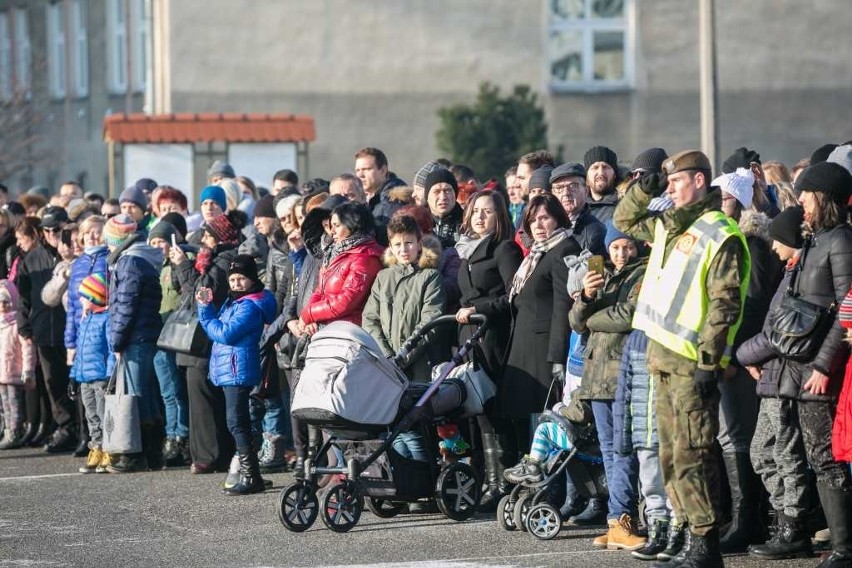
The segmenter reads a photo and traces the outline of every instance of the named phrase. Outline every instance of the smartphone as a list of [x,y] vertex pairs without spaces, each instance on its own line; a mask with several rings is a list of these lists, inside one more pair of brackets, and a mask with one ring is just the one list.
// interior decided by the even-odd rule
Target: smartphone
[[605,275],[604,268],[604,258],[600,255],[594,255],[589,258],[588,263],[588,268],[589,272],[593,272],[601,275]]
[[173,234],[171,236],[171,246],[176,248],[178,245],[177,246],[176,236],[177,235]]

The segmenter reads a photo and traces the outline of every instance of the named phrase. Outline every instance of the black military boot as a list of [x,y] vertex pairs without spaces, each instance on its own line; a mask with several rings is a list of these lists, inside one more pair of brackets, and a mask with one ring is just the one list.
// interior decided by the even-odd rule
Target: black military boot
[[655,519],[649,528],[647,542],[642,548],[631,552],[632,556],[637,559],[649,561],[658,559],[658,554],[666,550],[668,541],[668,535],[669,521],[666,519]]
[[262,492],[266,489],[266,484],[261,476],[258,458],[256,453],[249,448],[238,449],[238,456],[240,467],[239,480],[237,484],[232,487],[223,489],[224,494],[231,496],[252,494]]
[[761,545],[753,545],[748,548],[749,555],[768,560],[776,560],[792,558],[805,558],[813,555],[810,538],[806,530],[804,522],[800,519],[791,518],[779,512],[777,518],[777,529],[769,541]]
[[719,545],[719,529],[713,528],[705,535],[700,535],[690,534],[690,539],[691,543],[688,552],[685,556],[683,563],[679,564],[679,568],[723,568],[724,564]]
[[720,546],[723,554],[740,553],[746,551],[751,544],[759,544],[765,542],[766,538],[765,529],[759,514],[759,501],[761,490],[761,484],[751,465],[749,454],[745,452],[725,452],[723,456],[731,493],[732,505],[732,522],[720,539]]
[[852,568],[852,490],[831,487],[818,481],[817,486],[824,512],[831,532],[832,553],[819,564],[817,568]]
[[496,435],[488,433],[482,433],[483,463],[487,488],[480,501],[478,508],[479,512],[491,513],[495,512],[499,501],[507,492],[509,488],[508,484],[503,478],[503,469],[500,460],[500,453],[501,449]]
[[[665,549],[657,554],[657,559],[661,562],[668,562],[683,554],[688,540],[688,526],[684,523],[678,524],[670,521],[668,528],[667,541],[667,545]],[[669,566],[669,564],[664,565]]]

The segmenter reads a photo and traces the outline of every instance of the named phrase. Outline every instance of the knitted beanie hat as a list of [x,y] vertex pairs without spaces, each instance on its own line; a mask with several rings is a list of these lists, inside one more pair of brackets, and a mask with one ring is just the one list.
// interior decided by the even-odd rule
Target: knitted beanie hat
[[825,193],[827,197],[839,204],[846,205],[852,192],[852,175],[846,168],[836,163],[823,161],[807,167],[798,177],[795,184],[795,189],[798,194],[804,191]]
[[137,228],[137,224],[129,215],[123,214],[119,214],[107,220],[103,230],[103,237],[106,245],[115,247],[120,246],[124,241],[136,232]]
[[458,195],[458,184],[454,175],[448,170],[444,168],[440,168],[433,171],[428,174],[425,181],[424,186],[427,196],[433,186],[439,183],[446,183],[452,186],[455,194]]
[[208,232],[220,243],[233,243],[238,240],[239,230],[232,222],[228,215],[224,214],[220,214],[209,221],[205,224],[204,228]]
[[254,218],[270,218],[277,219],[275,208],[273,203],[274,199],[273,195],[269,194],[258,200],[255,206],[254,213]]
[[846,144],[837,147],[832,151],[827,160],[828,162],[837,163],[852,173],[852,145]]
[[833,143],[828,143],[821,146],[815,150],[810,157],[810,165],[814,165],[826,161],[831,153],[836,149],[838,145]]
[[207,186],[202,191],[199,198],[199,203],[202,203],[207,200],[211,200],[215,202],[219,205],[223,212],[227,209],[227,201],[224,189],[218,186]]
[[747,209],[751,207],[753,199],[753,193],[754,175],[750,169],[742,167],[737,167],[736,171],[719,176],[711,181],[711,187],[718,187],[723,191],[731,195],[739,201],[743,208]]
[[181,214],[177,212],[171,212],[159,218],[161,222],[165,222],[171,224],[177,231],[180,236],[178,240],[180,242],[186,237],[187,231],[187,225],[185,217]]
[[84,278],[80,284],[79,293],[81,297],[86,299],[96,306],[101,307],[106,307],[108,303],[108,286],[105,274],[100,272],[91,274]]
[[630,166],[630,171],[643,170],[648,172],[659,173],[662,171],[662,163],[668,158],[668,154],[664,149],[655,147],[647,149],[636,156]]
[[438,169],[442,169],[442,167],[439,163],[434,161],[430,161],[423,165],[417,172],[414,177],[413,185],[419,187],[425,187],[426,183],[426,179],[429,174],[433,171]]
[[760,156],[756,151],[744,147],[740,147],[730,156],[723,162],[722,171],[725,174],[735,172],[739,168],[743,168],[750,169],[751,163],[761,163]]
[[605,225],[606,227],[606,231],[604,243],[607,251],[612,243],[617,240],[622,239],[628,239],[633,241],[633,238],[626,234],[618,230],[614,225],[611,220],[608,220]]
[[785,209],[772,220],[769,227],[769,233],[771,238],[789,247],[796,249],[802,248],[804,240],[802,235],[803,211],[802,206],[796,206]]
[[550,179],[553,168],[548,165],[543,165],[531,174],[528,187],[531,189],[543,189],[549,192],[551,191],[551,184]]
[[148,240],[149,244],[153,239],[158,238],[162,239],[171,244],[172,236],[175,236],[175,241],[179,243],[183,242],[183,237],[174,225],[166,221],[161,220],[149,230]]
[[135,185],[126,188],[119,196],[119,203],[131,202],[135,204],[143,210],[148,209],[148,200],[143,190]]
[[259,283],[258,271],[255,259],[251,255],[241,254],[236,256],[229,266],[228,275],[239,274],[254,282]]
[[587,170],[595,163],[600,162],[604,162],[611,166],[616,173],[618,172],[617,154],[609,148],[604,146],[594,146],[585,153],[584,158],[584,165]]

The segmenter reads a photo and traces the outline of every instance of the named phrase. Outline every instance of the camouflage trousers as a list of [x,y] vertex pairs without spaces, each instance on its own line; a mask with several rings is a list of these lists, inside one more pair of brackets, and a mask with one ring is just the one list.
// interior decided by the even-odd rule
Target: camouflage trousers
[[676,517],[681,521],[688,523],[692,534],[703,536],[717,524],[716,506],[719,500],[719,465],[714,447],[719,430],[719,405],[720,395],[718,391],[705,400],[698,394],[693,377],[662,373],[651,375],[657,389],[656,404],[660,465],[667,495],[671,500]]

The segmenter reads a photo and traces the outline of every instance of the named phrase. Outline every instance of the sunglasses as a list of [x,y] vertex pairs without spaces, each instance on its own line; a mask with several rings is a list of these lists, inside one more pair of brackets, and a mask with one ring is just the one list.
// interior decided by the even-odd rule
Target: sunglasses
[[49,227],[42,230],[47,233],[57,233],[63,230],[59,227]]

